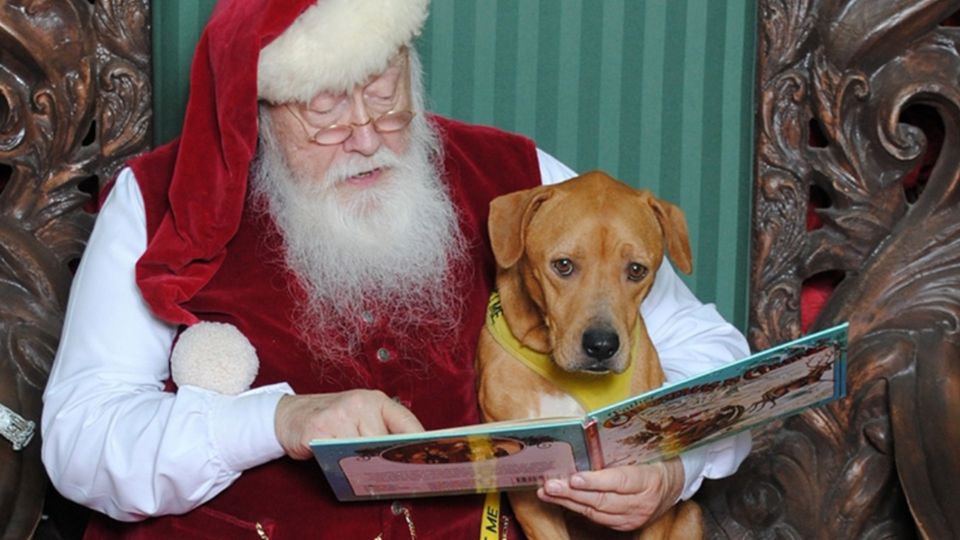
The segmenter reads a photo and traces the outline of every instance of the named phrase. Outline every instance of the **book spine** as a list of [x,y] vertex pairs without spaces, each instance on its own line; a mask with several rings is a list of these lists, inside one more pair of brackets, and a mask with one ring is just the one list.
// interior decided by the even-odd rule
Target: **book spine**
[[591,470],[599,470],[604,468],[605,464],[600,443],[599,432],[596,419],[590,419],[584,426],[584,434]]

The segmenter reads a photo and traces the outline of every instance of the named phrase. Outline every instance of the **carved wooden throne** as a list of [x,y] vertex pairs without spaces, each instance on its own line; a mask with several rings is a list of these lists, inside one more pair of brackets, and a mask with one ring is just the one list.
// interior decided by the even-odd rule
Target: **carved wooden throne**
[[[698,497],[705,509],[711,538],[960,538],[960,172],[960,0],[759,0],[757,131],[750,339],[757,349],[800,336],[812,291],[827,297],[812,326],[821,328],[846,319],[851,322],[849,397],[842,402],[756,431],[753,453],[735,477],[707,484]],[[29,421],[39,422],[40,398],[56,347],[74,261],[79,257],[94,217],[83,208],[124,160],[147,147],[150,118],[148,0],[0,0],[0,403]],[[40,521],[46,487],[37,436],[19,452],[0,438],[0,534],[3,539],[30,536]],[[42,526],[37,536],[57,536]]]
[[[96,196],[100,182],[109,180],[123,161],[148,147],[150,130],[149,21],[147,0],[0,0],[0,233],[0,403],[16,415],[39,426],[42,393],[56,349],[75,261],[80,257],[95,216],[83,209]],[[39,433],[20,451],[0,437],[0,537],[11,540],[30,536],[40,521],[47,483],[40,459]],[[55,528],[45,526],[37,536],[57,536]]]
[[712,538],[960,538],[960,33],[959,0],[760,0],[759,5],[755,185],[754,190],[750,341],[760,349],[801,335],[801,316],[819,291],[829,295],[812,326],[826,327],[848,319],[850,326],[848,397],[841,402],[754,432],[754,451],[736,476],[708,486],[699,497],[707,513]]

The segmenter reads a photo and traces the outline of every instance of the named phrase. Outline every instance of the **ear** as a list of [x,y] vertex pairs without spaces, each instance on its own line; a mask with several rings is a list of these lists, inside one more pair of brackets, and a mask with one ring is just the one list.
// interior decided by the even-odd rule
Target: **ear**
[[670,258],[679,269],[689,275],[692,271],[692,257],[687,224],[683,211],[673,204],[651,196],[648,200],[656,215],[664,234],[664,239]]
[[510,268],[519,260],[523,253],[526,228],[542,203],[551,196],[553,191],[549,185],[515,192],[497,197],[491,201],[488,222],[488,230],[493,253],[498,266],[502,268]]
[[[497,265],[496,285],[500,295],[504,316],[512,334],[525,346],[542,353],[549,353],[549,335],[539,306],[532,296],[523,275],[523,266],[517,264],[524,252],[527,227],[543,202],[552,196],[554,190],[548,186],[541,186],[536,188],[515,192],[496,198],[491,202],[488,226],[492,249]],[[542,291],[532,291],[542,296]]]

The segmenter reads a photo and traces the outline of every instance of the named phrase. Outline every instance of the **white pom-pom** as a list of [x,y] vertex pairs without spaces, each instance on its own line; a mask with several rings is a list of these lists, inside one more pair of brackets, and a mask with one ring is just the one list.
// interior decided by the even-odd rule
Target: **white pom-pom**
[[180,335],[171,355],[171,369],[173,380],[178,386],[191,385],[225,394],[234,395],[249,389],[259,369],[259,361],[255,349],[246,337],[232,324],[202,321],[188,328]]

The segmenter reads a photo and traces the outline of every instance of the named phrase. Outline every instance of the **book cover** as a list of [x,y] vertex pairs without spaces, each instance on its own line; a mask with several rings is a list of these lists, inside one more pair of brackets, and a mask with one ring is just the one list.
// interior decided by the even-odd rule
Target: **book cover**
[[338,499],[343,501],[365,499],[425,496],[439,494],[460,494],[533,487],[543,483],[548,478],[565,476],[591,467],[580,418],[495,423],[419,433],[348,439],[325,439],[310,442],[314,454]]
[[673,383],[593,412],[582,418],[542,419],[484,424],[418,433],[347,439],[323,439],[310,442],[314,455],[339,500],[432,496],[534,488],[549,478],[567,476],[577,471],[649,462],[673,457],[685,450],[845,396],[847,329],[846,323],[752,355],[709,372]]

